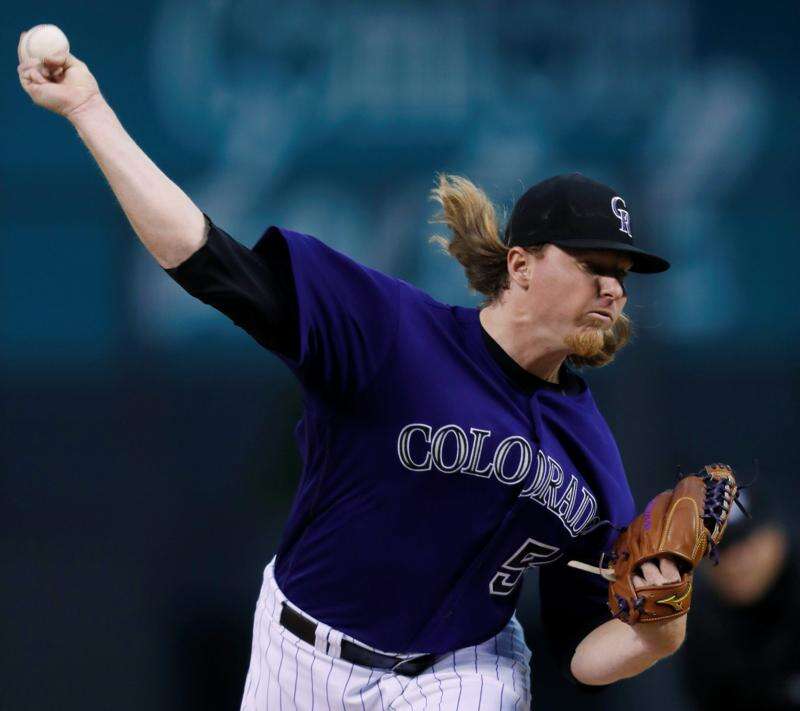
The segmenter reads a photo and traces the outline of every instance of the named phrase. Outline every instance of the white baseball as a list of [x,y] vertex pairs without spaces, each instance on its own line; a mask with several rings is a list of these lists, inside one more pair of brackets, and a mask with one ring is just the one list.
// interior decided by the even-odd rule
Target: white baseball
[[66,59],[70,49],[67,37],[60,28],[52,24],[41,24],[33,27],[26,34],[23,49],[29,58],[42,60],[46,58]]

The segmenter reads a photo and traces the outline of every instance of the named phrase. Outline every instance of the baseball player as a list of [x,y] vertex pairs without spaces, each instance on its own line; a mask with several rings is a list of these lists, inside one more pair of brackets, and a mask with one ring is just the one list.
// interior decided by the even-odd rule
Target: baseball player
[[[634,246],[628,205],[615,190],[578,174],[558,176],[533,186],[517,202],[502,236],[487,197],[466,179],[442,176],[434,192],[452,236],[439,240],[464,267],[470,286],[487,297],[482,309],[443,305],[409,284],[365,267],[310,236],[271,226],[252,250],[243,246],[212,222],[133,142],[103,98],[87,66],[71,55],[56,68],[28,59],[21,50],[18,70],[22,87],[37,104],[68,118],[100,166],[138,237],[165,271],[190,293],[221,311],[287,364],[302,388],[306,408],[295,433],[304,464],[297,493],[278,553],[266,567],[254,619],[252,654],[241,709],[529,709],[529,652],[514,613],[525,570],[538,565],[545,628],[566,675],[577,684],[598,688],[642,671],[681,646],[686,615],[655,624],[631,625],[610,616],[605,580],[566,566],[567,560],[597,560],[636,512],[615,441],[576,367],[608,364],[628,339],[625,280],[628,272],[657,273],[669,263]],[[635,589],[676,583],[682,574],[668,556],[643,562],[632,574]]]

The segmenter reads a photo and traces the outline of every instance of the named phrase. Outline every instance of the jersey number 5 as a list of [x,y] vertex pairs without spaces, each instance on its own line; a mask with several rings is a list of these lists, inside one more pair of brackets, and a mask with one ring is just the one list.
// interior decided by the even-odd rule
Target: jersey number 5
[[505,596],[512,592],[528,567],[543,565],[552,562],[561,556],[560,550],[553,546],[529,538],[502,566],[492,579],[489,586],[491,594]]

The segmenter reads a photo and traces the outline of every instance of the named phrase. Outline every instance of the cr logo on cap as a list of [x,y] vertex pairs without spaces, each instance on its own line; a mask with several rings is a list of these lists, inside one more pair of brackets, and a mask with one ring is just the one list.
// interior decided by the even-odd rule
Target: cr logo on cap
[[613,213],[620,221],[620,230],[627,234],[632,240],[632,236],[630,226],[630,217],[628,211],[622,208],[626,207],[624,199],[619,196],[614,196],[611,201],[611,209]]

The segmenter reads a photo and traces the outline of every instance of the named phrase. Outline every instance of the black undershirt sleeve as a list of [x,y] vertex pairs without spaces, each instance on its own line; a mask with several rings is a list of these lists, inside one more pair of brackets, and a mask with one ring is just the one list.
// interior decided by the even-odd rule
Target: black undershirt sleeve
[[289,253],[285,240],[278,230],[272,230],[267,239],[260,242],[258,253],[246,247],[219,228],[206,215],[207,241],[203,246],[177,267],[164,271],[190,294],[223,313],[266,348],[290,359],[296,358],[299,350],[299,320],[297,300]]
[[598,576],[566,566],[566,558],[539,569],[540,600],[542,623],[546,639],[564,676],[583,691],[594,693],[607,689],[609,685],[599,686],[581,684],[571,673],[570,664],[578,644],[594,629],[611,619],[607,601],[608,583]]

